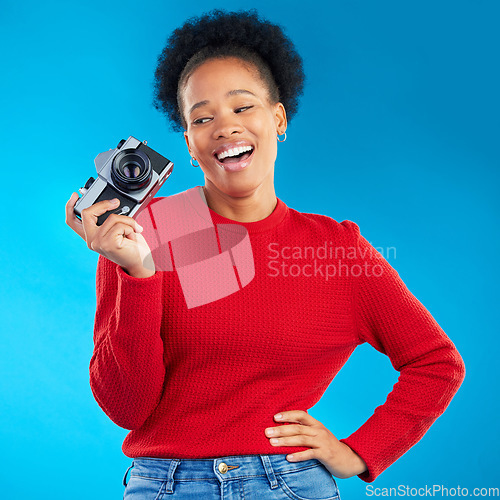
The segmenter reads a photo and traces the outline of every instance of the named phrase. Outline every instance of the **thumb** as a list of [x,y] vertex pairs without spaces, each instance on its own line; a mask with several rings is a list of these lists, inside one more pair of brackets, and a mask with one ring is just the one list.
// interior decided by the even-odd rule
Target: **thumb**
[[113,203],[112,200],[103,200],[92,205],[81,212],[81,216],[84,229],[88,241],[93,239],[96,233],[99,228],[97,225],[98,217],[107,212],[119,206],[119,201]]

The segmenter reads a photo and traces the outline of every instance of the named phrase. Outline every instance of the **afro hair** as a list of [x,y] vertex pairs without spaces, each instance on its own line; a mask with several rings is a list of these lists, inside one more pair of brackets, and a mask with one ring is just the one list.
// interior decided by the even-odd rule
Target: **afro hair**
[[232,12],[216,9],[201,16],[188,19],[182,27],[176,29],[167,40],[167,44],[159,56],[154,81],[154,98],[153,103],[156,109],[167,115],[171,122],[174,131],[183,131],[185,125],[178,98],[178,92],[181,76],[185,82],[193,70],[206,60],[214,57],[235,56],[255,65],[268,87],[270,99],[283,104],[287,113],[288,122],[297,112],[299,96],[303,94],[304,78],[302,59],[295,49],[293,44],[280,27],[260,18],[255,9],[244,11]]

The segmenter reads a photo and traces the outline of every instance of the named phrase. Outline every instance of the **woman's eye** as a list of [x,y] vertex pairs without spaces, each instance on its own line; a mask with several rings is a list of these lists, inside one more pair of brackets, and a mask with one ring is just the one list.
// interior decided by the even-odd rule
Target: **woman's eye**
[[242,107],[235,109],[235,113],[239,113],[248,109],[252,108],[254,106],[246,106]]
[[193,123],[196,124],[201,124],[205,123],[211,119],[209,118],[201,118],[194,120]]

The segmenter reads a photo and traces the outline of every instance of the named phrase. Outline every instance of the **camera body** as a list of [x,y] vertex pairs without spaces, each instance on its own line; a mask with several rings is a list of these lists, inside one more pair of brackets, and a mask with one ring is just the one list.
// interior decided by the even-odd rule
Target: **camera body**
[[98,175],[97,179],[90,177],[83,188],[79,189],[81,196],[74,206],[74,213],[80,220],[82,210],[100,201],[116,198],[120,200],[119,206],[105,213],[98,217],[97,223],[99,227],[113,213],[135,217],[146,207],[171,173],[173,168],[173,163],[146,145],[146,141],[142,142],[131,136],[126,140],[121,140],[115,149],[100,153],[94,160]]

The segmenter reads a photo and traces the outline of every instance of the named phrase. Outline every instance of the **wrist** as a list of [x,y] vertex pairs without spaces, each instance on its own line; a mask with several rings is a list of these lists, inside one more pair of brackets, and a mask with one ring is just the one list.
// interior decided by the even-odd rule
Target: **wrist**
[[154,275],[155,274],[155,270],[148,269],[143,267],[139,268],[132,268],[128,269],[123,267],[121,268],[125,271],[124,272],[133,277],[138,278],[148,278]]
[[347,453],[344,459],[345,460],[344,464],[346,465],[346,471],[348,471],[348,475],[344,478],[356,476],[368,470],[367,466],[364,460],[349,446],[345,443],[341,441],[340,443],[344,446]]
[[367,466],[364,460],[355,452],[351,448],[352,454],[352,465],[353,475],[358,475],[366,471],[367,471]]

